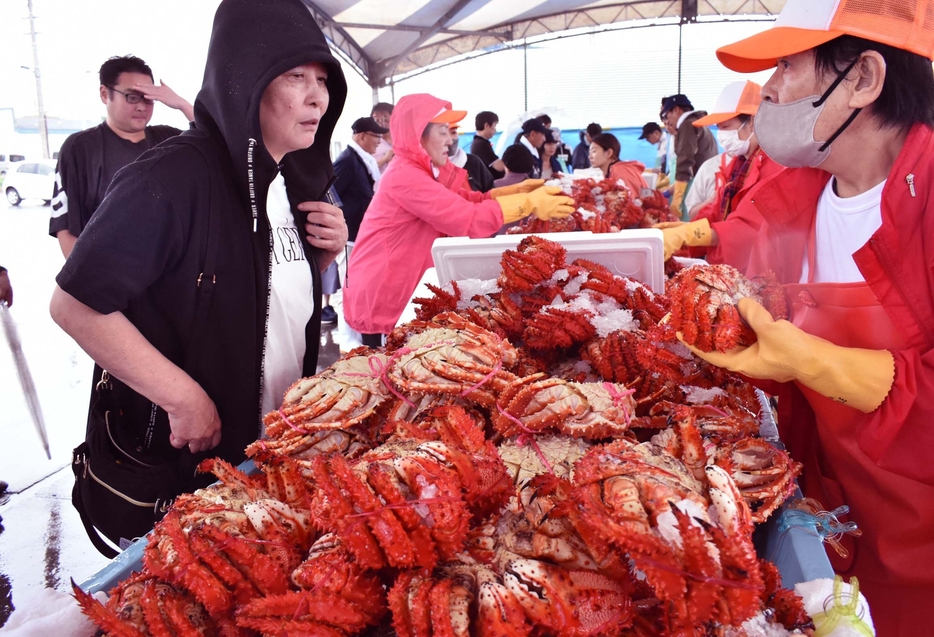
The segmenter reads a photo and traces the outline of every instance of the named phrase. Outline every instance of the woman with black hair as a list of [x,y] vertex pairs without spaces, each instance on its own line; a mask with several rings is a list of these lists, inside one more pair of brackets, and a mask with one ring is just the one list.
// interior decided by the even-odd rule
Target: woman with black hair
[[546,180],[551,179],[557,174],[567,172],[566,168],[562,166],[561,162],[556,155],[558,146],[558,142],[552,129],[547,129],[545,135],[545,141],[542,147],[541,151],[542,171],[541,178]]
[[642,188],[649,188],[642,175],[645,170],[645,165],[635,160],[621,161],[619,158],[620,144],[617,138],[612,133],[600,133],[592,138],[589,157],[591,167],[601,169],[606,179],[613,181],[623,181],[633,198],[640,198]]
[[858,576],[879,636],[931,634],[927,610],[934,588],[934,406],[934,212],[928,209],[934,197],[934,22],[925,18],[931,4],[904,0],[870,4],[844,0],[789,0],[772,30],[717,50],[719,59],[732,71],[751,72],[777,67],[763,89],[754,129],[764,152],[788,169],[758,188],[752,199],[765,220],[750,266],[751,274],[771,269],[784,285],[791,313],[790,320],[774,320],[763,307],[750,299],[739,300],[739,311],[758,336],[755,345],[723,354],[696,353],[710,362],[753,378],[775,381],[770,390],[779,394],[779,431],[792,456],[805,464],[800,482],[805,495],[818,499],[828,511],[845,503],[863,535],[842,537],[848,556],[829,555],[837,573]]

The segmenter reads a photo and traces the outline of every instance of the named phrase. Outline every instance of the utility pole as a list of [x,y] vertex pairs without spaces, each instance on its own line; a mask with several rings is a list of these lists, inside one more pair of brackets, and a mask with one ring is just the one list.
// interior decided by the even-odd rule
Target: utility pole
[[38,122],[43,158],[48,159],[50,158],[47,123],[41,86],[41,76],[39,64],[38,50],[36,38],[36,32],[34,23],[33,6],[32,0],[27,0],[29,12],[30,31],[34,60],[33,71],[35,76],[36,84],[38,115]]
[[681,15],[679,23],[678,44],[678,94],[682,92],[681,83],[682,85],[682,62],[683,52],[682,45],[683,25],[696,23],[698,13],[697,0],[682,0]]

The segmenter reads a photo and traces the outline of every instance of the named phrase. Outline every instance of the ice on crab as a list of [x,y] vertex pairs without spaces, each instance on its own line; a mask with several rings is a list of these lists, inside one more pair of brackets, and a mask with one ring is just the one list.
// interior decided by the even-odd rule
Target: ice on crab
[[794,635],[801,635],[800,631],[790,631],[780,624],[774,622],[770,619],[771,613],[767,615],[765,611],[760,611],[756,615],[742,623],[739,627],[728,626],[724,628],[724,637],[788,637]]
[[589,279],[589,273],[585,271],[570,279],[564,287],[564,293],[568,296],[573,296],[579,293],[583,285]]
[[[674,544],[680,548],[682,546],[682,542],[677,520],[673,512],[669,509],[664,511],[657,516],[657,529],[660,535],[670,544]],[[710,522],[707,510],[699,506],[695,501],[683,499],[672,504],[685,514],[687,514],[692,525],[699,528],[703,528],[698,519]]]
[[[462,297],[457,301],[457,309],[461,311],[479,306],[479,302],[475,300],[475,297],[482,296],[488,296],[492,294],[498,293],[502,290],[495,279],[481,279],[471,278],[456,281]],[[454,289],[450,282],[441,287],[443,290],[452,294],[454,293]]]
[[[590,314],[589,321],[596,331],[598,336],[605,337],[616,330],[633,331],[639,329],[639,323],[634,318],[631,310],[625,309],[614,299],[595,293],[590,290],[585,290],[566,303],[556,304],[547,307],[569,311],[576,314]],[[545,307],[540,311],[545,312]]]
[[718,396],[726,396],[727,392],[718,387],[707,388],[683,385],[681,388],[685,395],[687,403],[692,404],[704,404],[713,403]]

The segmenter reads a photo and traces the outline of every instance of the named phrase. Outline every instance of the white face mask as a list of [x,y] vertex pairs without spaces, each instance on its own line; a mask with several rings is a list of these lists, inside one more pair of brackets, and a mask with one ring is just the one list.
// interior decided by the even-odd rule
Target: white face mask
[[831,144],[853,121],[862,109],[855,109],[850,116],[826,142],[819,142],[814,139],[814,131],[827,99],[845,77],[859,59],[858,57],[844,70],[822,95],[809,96],[786,104],[778,104],[767,101],[762,102],[756,115],[755,130],[759,144],[764,152],[773,160],[783,166],[791,168],[806,167],[816,167],[822,164],[830,154]]
[[741,125],[740,129],[728,130],[718,129],[717,134],[717,139],[720,145],[730,157],[745,156],[749,153],[750,139],[742,140],[739,137],[739,131],[742,127]]

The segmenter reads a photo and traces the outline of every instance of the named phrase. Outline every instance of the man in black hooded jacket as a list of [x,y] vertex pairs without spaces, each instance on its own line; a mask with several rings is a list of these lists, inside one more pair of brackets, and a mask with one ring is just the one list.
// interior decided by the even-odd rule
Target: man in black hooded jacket
[[[193,129],[154,148],[116,174],[107,196],[82,235],[58,278],[51,305],[52,318],[96,360],[93,401],[99,397],[101,378],[112,408],[104,424],[89,416],[87,445],[103,437],[125,468],[177,467],[177,482],[152,494],[158,500],[205,485],[211,478],[195,477],[193,469],[203,457],[219,457],[234,463],[244,460],[244,447],[259,437],[262,413],[278,406],[290,382],[316,373],[321,307],[320,274],[344,247],[348,233],[340,209],[325,202],[333,171],[329,156],[330,138],[346,97],[345,79],[310,11],[298,0],[224,0],[217,9],[202,86],[195,104]],[[118,544],[129,540],[125,531],[107,533],[108,520],[96,517],[84,494],[93,524]],[[120,491],[122,484],[107,484],[109,492]]]

